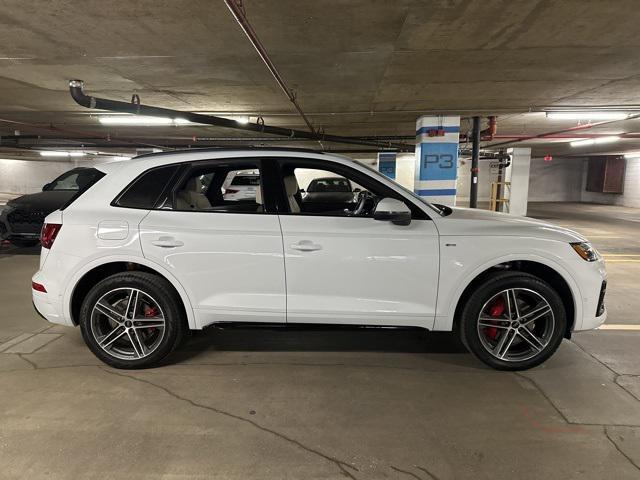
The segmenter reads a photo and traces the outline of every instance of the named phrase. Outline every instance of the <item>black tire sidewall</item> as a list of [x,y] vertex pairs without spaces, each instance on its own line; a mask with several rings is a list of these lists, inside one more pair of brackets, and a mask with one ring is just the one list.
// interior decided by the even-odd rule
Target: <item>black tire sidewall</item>
[[[461,332],[462,341],[479,360],[493,368],[501,370],[525,370],[536,366],[544,362],[556,351],[565,335],[567,322],[565,309],[562,300],[556,291],[548,284],[538,277],[529,274],[518,272],[501,272],[491,276],[476,289],[468,299],[463,309],[461,319]],[[482,344],[478,334],[477,323],[481,309],[490,298],[499,292],[509,288],[528,288],[543,296],[551,307],[554,315],[554,328],[550,342],[539,354],[527,360],[517,362],[500,360],[489,353]]]
[[[158,366],[177,346],[180,342],[184,333],[184,321],[181,317],[181,311],[179,307],[179,300],[168,282],[159,276],[143,272],[124,272],[107,277],[95,285],[86,296],[81,307],[79,317],[79,323],[84,341],[94,354],[105,363],[115,368],[130,369],[137,369]],[[116,288],[135,288],[149,294],[159,305],[165,315],[165,329],[162,341],[155,351],[141,359],[129,360],[121,359],[111,356],[99,346],[91,331],[91,313],[96,302],[106,293]]]

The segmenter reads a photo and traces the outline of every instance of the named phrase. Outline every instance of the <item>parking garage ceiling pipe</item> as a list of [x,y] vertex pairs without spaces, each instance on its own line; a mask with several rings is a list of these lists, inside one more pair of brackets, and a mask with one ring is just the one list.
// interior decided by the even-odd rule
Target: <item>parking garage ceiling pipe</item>
[[315,131],[308,117],[305,115],[297,101],[296,96],[292,90],[287,85],[269,56],[253,28],[247,19],[245,10],[243,5],[242,0],[224,0],[236,21],[243,31],[281,89],[295,108],[304,121],[311,132]]
[[84,84],[83,80],[70,80],[69,85],[70,94],[78,104],[87,108],[139,115],[183,119],[196,124],[209,125],[276,135],[287,137],[292,141],[300,138],[321,141],[377,147],[381,150],[397,150],[403,152],[414,152],[414,145],[389,142],[363,140],[354,138],[265,125],[261,123],[241,123],[235,120],[220,117],[145,105],[135,102],[130,103],[100,98],[86,95],[83,90]]
[[491,148],[508,145],[529,140],[551,138],[555,135],[589,129],[624,121],[640,118],[640,113],[634,114],[622,119],[609,120],[570,127],[565,129],[557,130],[552,132],[548,132],[536,135],[524,136],[511,140],[488,145],[486,146]]

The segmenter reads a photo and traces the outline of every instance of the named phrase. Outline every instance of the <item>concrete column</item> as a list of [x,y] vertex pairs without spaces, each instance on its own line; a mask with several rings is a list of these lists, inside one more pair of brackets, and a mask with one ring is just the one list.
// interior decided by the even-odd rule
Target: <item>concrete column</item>
[[416,162],[414,190],[417,194],[431,202],[455,206],[460,122],[460,116],[423,116],[417,119],[416,130],[417,141],[416,150]]
[[516,215],[526,216],[527,210],[529,183],[531,154],[531,148],[511,148],[506,151],[511,157],[511,165],[505,169],[505,181],[511,183],[510,189],[508,189],[509,197],[509,213]]
[[396,152],[379,152],[378,155],[378,171],[382,173],[391,179],[396,180]]

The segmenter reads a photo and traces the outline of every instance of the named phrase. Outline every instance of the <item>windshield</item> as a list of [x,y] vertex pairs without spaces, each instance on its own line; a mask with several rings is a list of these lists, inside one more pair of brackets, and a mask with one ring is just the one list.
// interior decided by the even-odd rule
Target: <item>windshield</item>
[[398,183],[366,164],[356,161],[360,165],[364,167],[377,176],[385,179],[390,180],[404,192],[411,196],[412,198],[417,200],[421,203],[427,206],[436,213],[441,216],[445,216],[445,209],[437,206],[428,202],[411,190],[410,190]]
[[48,185],[47,190],[66,191],[74,191],[85,190],[101,177],[103,173],[91,168],[76,170],[72,170],[63,174],[57,178]]

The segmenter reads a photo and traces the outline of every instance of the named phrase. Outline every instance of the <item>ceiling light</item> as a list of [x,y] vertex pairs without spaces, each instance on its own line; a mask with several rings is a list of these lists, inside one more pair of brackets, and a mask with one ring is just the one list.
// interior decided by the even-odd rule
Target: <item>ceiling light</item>
[[567,120],[622,120],[628,117],[630,114],[623,112],[616,112],[599,111],[595,112],[547,112],[546,115],[548,119]]
[[44,157],[78,157],[86,155],[86,153],[82,151],[39,151],[40,155]]
[[606,137],[601,137],[593,139],[578,140],[570,142],[571,147],[589,146],[587,145],[602,144],[615,142],[620,139],[620,136],[604,136]]
[[177,118],[173,119],[164,117],[138,116],[140,115],[128,116],[99,116],[99,122],[104,125],[143,126],[181,125],[192,123],[185,119]]
[[628,159],[635,159],[640,158],[640,152],[632,152],[624,154],[624,157]]
[[237,120],[235,121],[241,124],[248,124],[249,122],[249,117],[247,116],[238,116],[233,119]]

